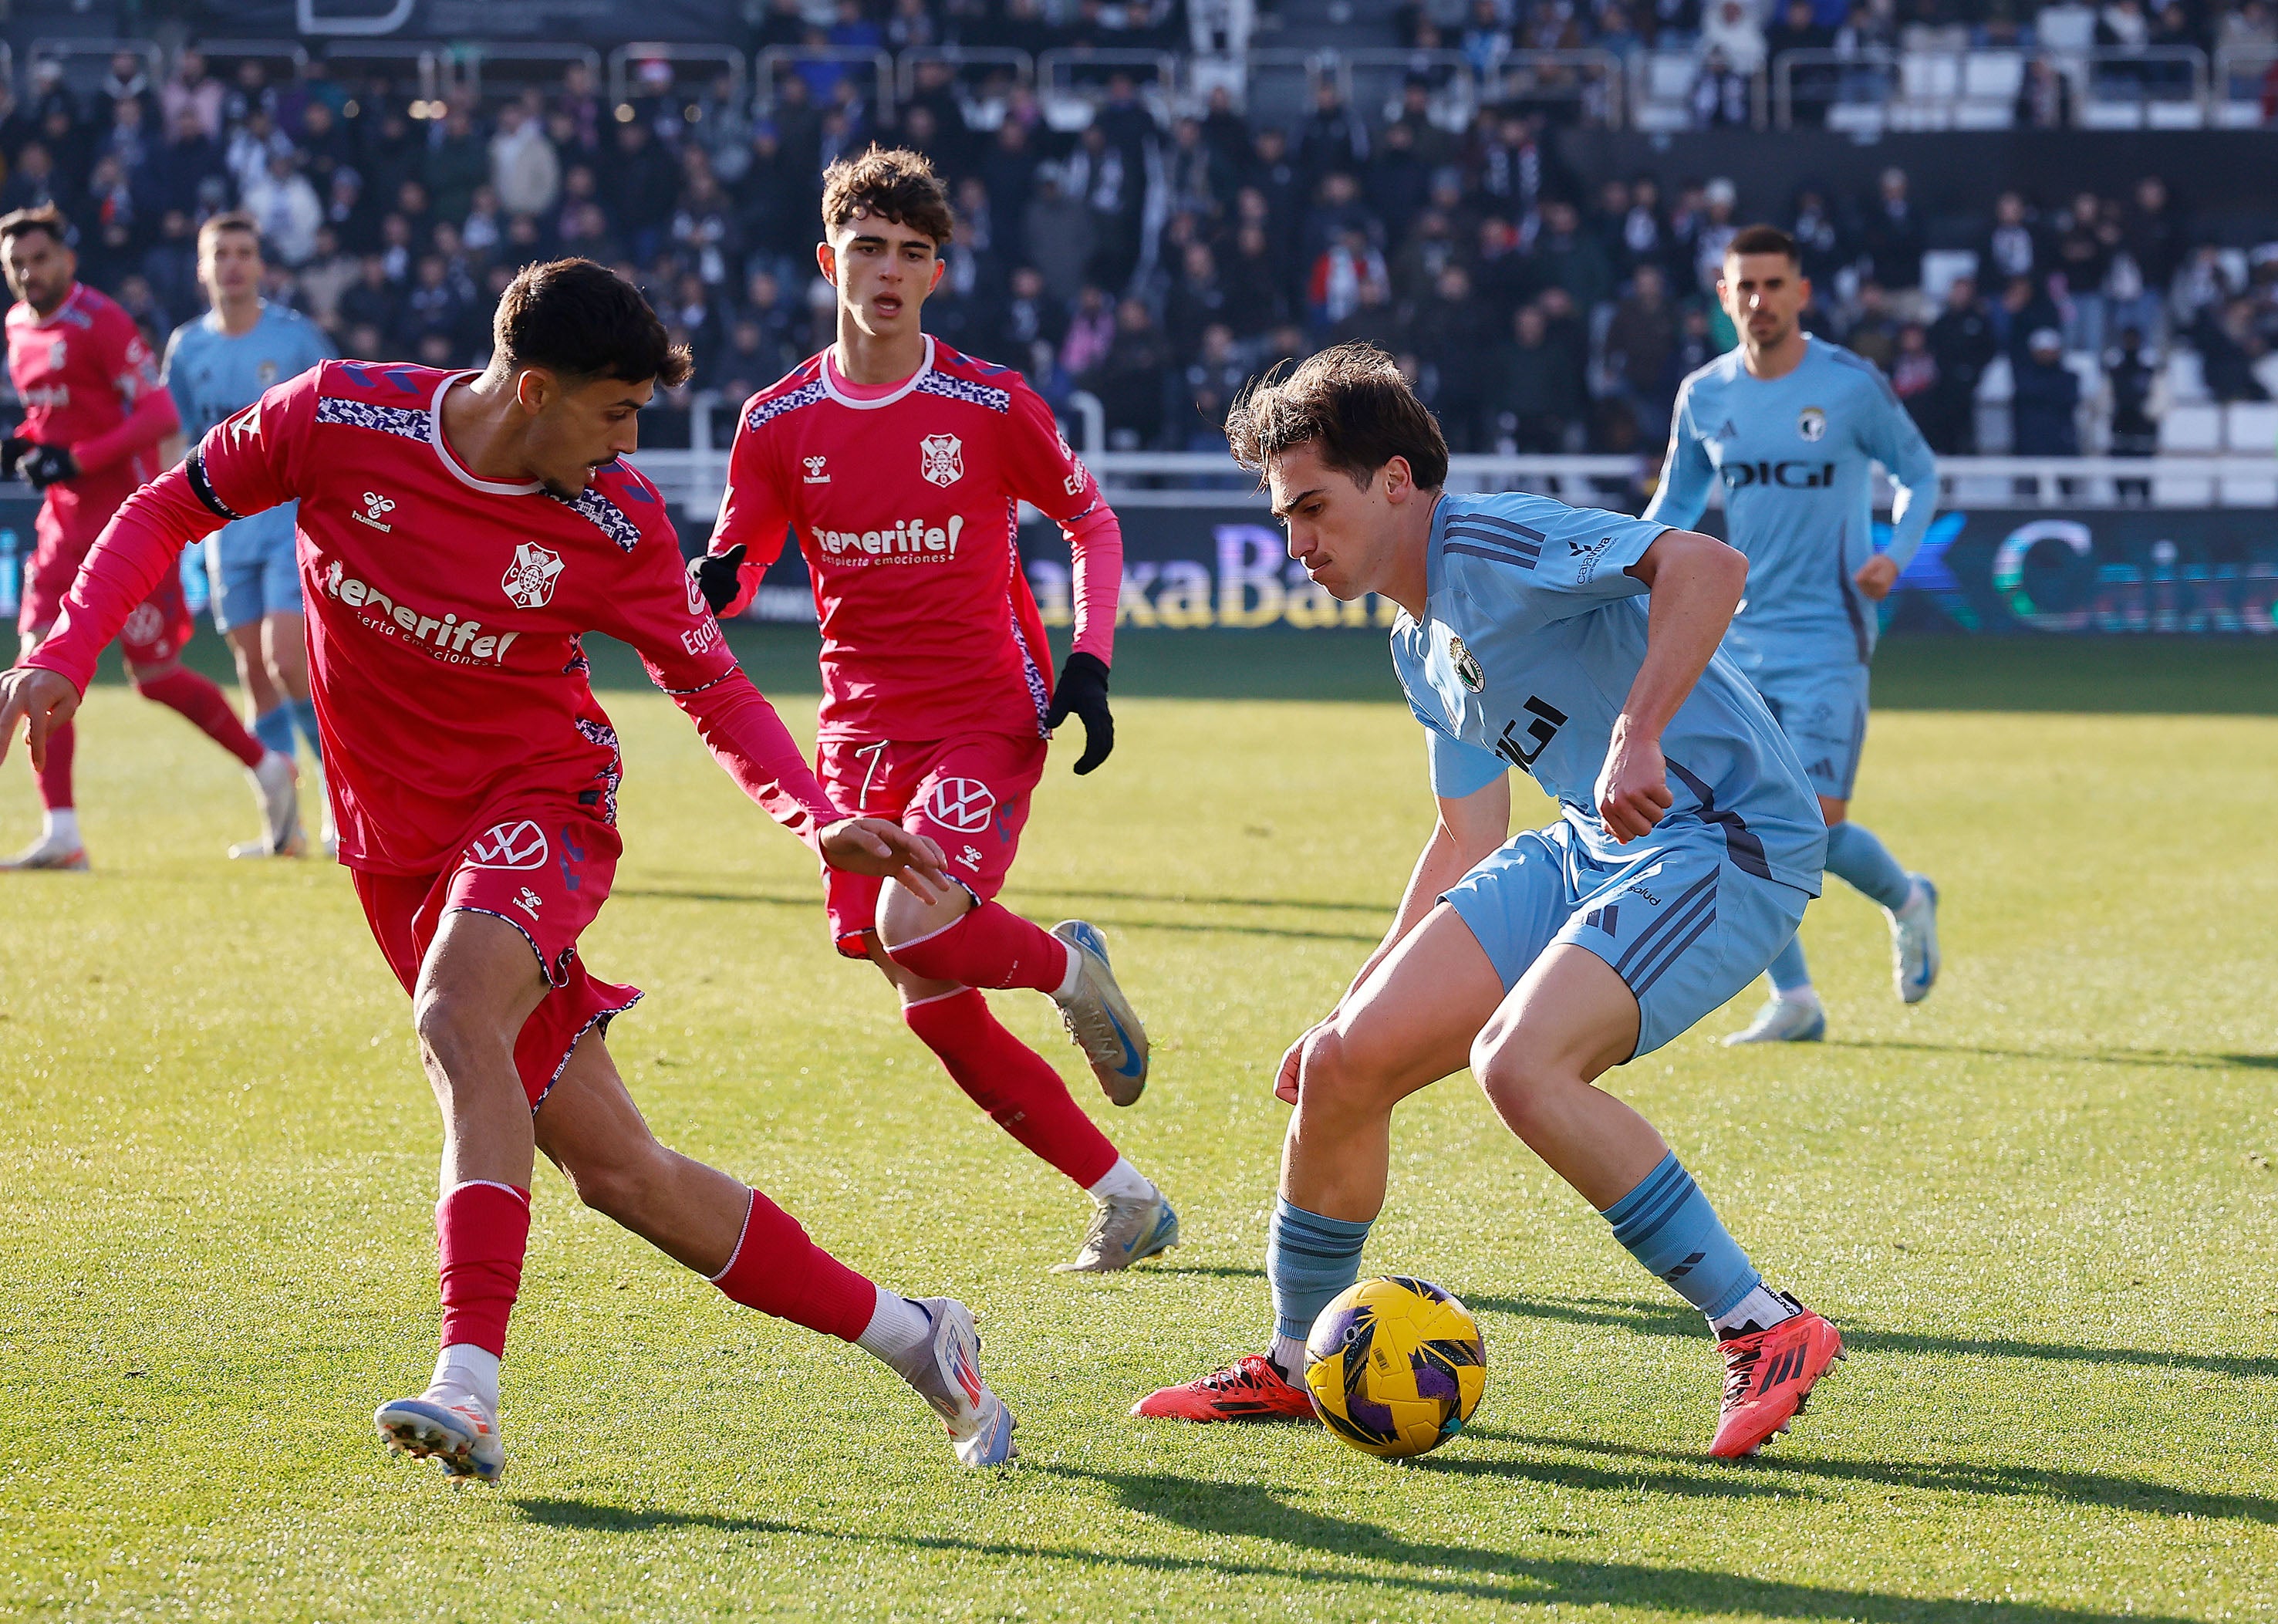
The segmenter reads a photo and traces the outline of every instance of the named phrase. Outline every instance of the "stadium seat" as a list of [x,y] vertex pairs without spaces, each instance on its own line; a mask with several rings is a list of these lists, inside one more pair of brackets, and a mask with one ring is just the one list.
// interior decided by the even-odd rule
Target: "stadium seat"
[[1908,51],[1900,58],[1900,96],[1909,103],[1950,103],[1960,96],[1962,80],[1961,58],[1944,52]]
[[2058,54],[2083,54],[2094,46],[2096,12],[2086,4],[2063,4],[2041,8],[2034,19],[2035,34],[2043,50]]
[[2189,455],[2215,455],[2222,449],[2222,409],[2211,404],[2172,404],[2160,422],[2160,448],[2164,452]]
[[2223,407],[2225,448],[2231,452],[2267,456],[2278,455],[2278,402],[2237,402]]
[[2206,401],[2212,397],[2205,381],[2203,358],[2197,351],[2178,347],[2169,352],[2166,363],[2166,380],[2170,401],[2178,403],[2190,403]]
[[2196,99],[2157,99],[2145,103],[2145,126],[2154,129],[2197,129],[2206,123],[2205,111]]
[[1974,249],[1930,249],[1923,254],[1921,267],[1922,292],[1934,305],[1942,303],[1953,282],[1963,277],[1975,277],[1978,267],[1978,256]]
[[1888,122],[1885,106],[1879,103],[1838,103],[1831,105],[1828,113],[1828,129],[1861,139],[1879,137],[1884,131]]
[[2142,128],[2145,122],[2145,105],[2139,102],[2091,99],[2082,99],[2077,107],[2077,123],[2083,128],[2105,130]]
[[2004,354],[1996,356],[1985,367],[1975,393],[1975,399],[1981,404],[2006,404],[2014,399],[2014,373],[2010,357]]

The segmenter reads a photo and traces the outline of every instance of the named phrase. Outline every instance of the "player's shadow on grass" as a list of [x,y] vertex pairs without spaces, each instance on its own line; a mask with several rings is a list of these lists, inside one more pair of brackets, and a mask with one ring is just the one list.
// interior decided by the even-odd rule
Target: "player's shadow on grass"
[[1971,1054],[1996,1058],[2192,1069],[2256,1069],[2278,1070],[2278,1054],[2228,1053],[2158,1050],[2037,1048],[2018,1049],[1963,1044],[1942,1044],[1907,1040],[1875,1040],[1841,1039],[1828,1042],[1826,1047],[1871,1050],[1903,1050]]
[[[2278,1358],[2036,1342],[2005,1338],[1968,1338],[1887,1330],[1846,1321],[1842,1327],[1850,1350],[2051,1360],[2163,1368],[2188,1368],[2244,1378],[2278,1376]],[[1586,1298],[1559,1299],[1502,1297],[1465,1292],[1463,1300],[1472,1308],[1567,1323],[1616,1327],[1640,1334],[1698,1339],[1706,1337],[1701,1316],[1683,1308],[1633,1300]]]
[[[843,1526],[811,1528],[777,1519],[534,1497],[512,1502],[521,1517],[539,1526],[637,1536],[681,1529],[809,1539],[824,1543],[1136,1570],[1375,1589],[1388,1586],[1419,1594],[1511,1604],[1616,1604],[1657,1611],[1806,1619],[1901,1620],[1926,1624],[2184,1624],[2174,1616],[2098,1612],[2011,1603],[1942,1600],[1856,1589],[1838,1589],[1708,1570],[1560,1557],[1528,1557],[1501,1550],[1416,1542],[1389,1528],[1316,1512],[1266,1484],[1223,1482],[1164,1473],[1094,1472],[1069,1467],[1013,1467],[1097,1485],[1128,1513],[1215,1540],[1251,1539],[1334,1559],[1335,1565],[1264,1560],[1232,1550],[1218,1558],[944,1535],[888,1534]],[[1571,1528],[1536,1527],[1528,1532],[1544,1537],[1574,1536]],[[1635,1474],[1610,1475],[1620,1489],[1636,1485]]]
[[[1759,1455],[1741,1469],[1752,1477],[1770,1474],[1793,1480],[1827,1479],[1865,1482],[1959,1494],[2053,1500],[2161,1515],[2278,1523],[2278,1501],[2251,1495],[2191,1490],[2126,1476],[2019,1466],[1991,1466],[1935,1460],[1897,1461]],[[1700,1465],[1700,1457],[1587,1438],[1472,1429],[1468,1436],[1543,1449],[1640,1461]]]

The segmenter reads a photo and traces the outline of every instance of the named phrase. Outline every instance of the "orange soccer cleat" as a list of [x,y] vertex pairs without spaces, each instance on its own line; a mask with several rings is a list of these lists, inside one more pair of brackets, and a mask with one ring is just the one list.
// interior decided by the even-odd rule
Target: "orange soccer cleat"
[[1753,1454],[1777,1433],[1782,1433],[1804,1408],[1812,1388],[1834,1360],[1845,1357],[1841,1335],[1832,1325],[1785,1294],[1778,1294],[1799,1311],[1773,1327],[1723,1340],[1719,1344],[1728,1372],[1720,1421],[1708,1452],[1716,1459],[1736,1459]]
[[1229,1366],[1184,1383],[1160,1389],[1137,1402],[1130,1412],[1136,1416],[1204,1422],[1311,1419],[1314,1412],[1309,1393],[1286,1381],[1265,1356],[1252,1353]]

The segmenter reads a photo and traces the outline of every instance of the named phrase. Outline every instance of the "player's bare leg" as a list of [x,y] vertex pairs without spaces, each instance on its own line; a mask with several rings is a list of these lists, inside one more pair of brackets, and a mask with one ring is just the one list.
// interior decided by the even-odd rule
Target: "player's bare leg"
[[[73,780],[75,724],[69,720],[54,727],[48,735],[44,762],[34,770],[43,809],[40,836],[29,846],[0,862],[0,870],[44,870],[86,871],[89,867],[76,816]],[[24,631],[19,637],[19,658],[29,658],[51,628],[42,626]]]
[[[891,880],[883,889],[868,954],[897,988],[906,1023],[936,1053],[961,1088],[1014,1138],[1086,1190],[1095,1201],[1094,1217],[1074,1260],[1057,1272],[1112,1272],[1178,1244],[1178,1214],[1158,1189],[1120,1154],[1078,1106],[1054,1069],[997,1022],[981,992],[968,984],[921,972],[959,963],[952,938],[974,918],[975,899],[959,887],[931,900]],[[1096,972],[1082,944],[1066,940],[1065,925],[1055,941],[991,903],[987,921],[1006,935],[1019,925],[1044,949],[1056,950],[1057,986],[1073,992],[1059,1000],[1074,1029],[1070,998],[1104,1007],[1103,991],[1129,1016],[1101,958]]]

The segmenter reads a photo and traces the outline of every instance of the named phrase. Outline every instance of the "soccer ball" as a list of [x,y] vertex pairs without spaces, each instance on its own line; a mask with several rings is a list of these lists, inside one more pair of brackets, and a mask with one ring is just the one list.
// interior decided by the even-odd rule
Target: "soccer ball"
[[1307,1340],[1305,1381],[1316,1413],[1334,1434],[1357,1450],[1384,1459],[1425,1454],[1456,1434],[1473,1414],[1484,1388],[1485,1356],[1482,1337],[1473,1316],[1457,1298],[1433,1283],[1408,1276],[1362,1281],[1336,1297],[1317,1318]]

